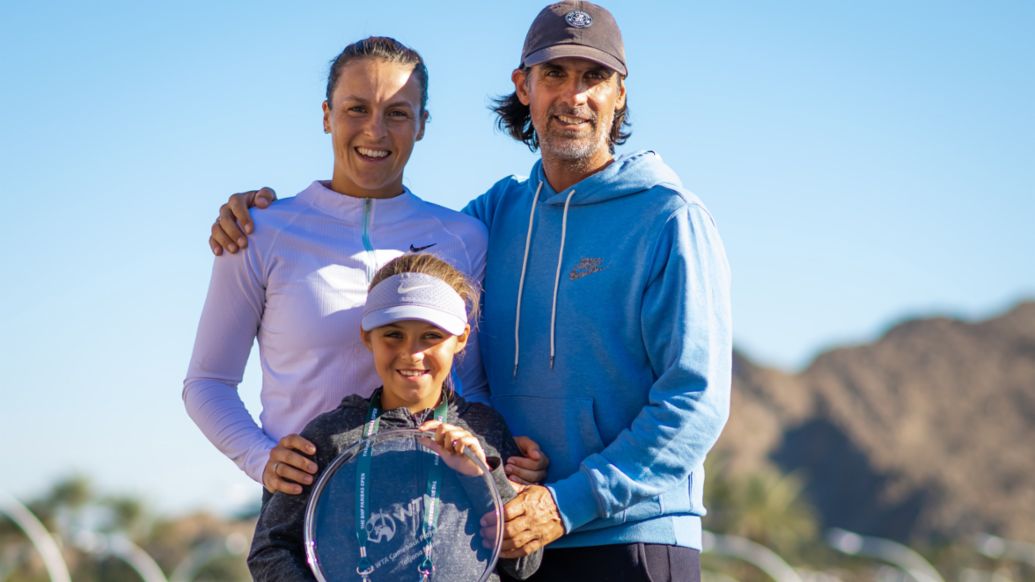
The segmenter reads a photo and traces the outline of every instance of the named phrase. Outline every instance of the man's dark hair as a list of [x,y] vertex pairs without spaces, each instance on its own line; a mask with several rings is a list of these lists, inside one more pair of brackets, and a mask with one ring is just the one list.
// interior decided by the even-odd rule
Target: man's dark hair
[[345,47],[331,62],[327,83],[326,96],[328,107],[332,107],[332,94],[341,74],[341,70],[351,61],[362,58],[374,58],[383,60],[388,62],[412,65],[421,87],[421,113],[426,111],[428,96],[428,71],[424,61],[420,54],[391,37],[383,37],[373,36],[355,42]]
[[[529,107],[521,103],[516,92],[493,99],[492,109],[497,115],[496,127],[513,138],[526,144],[533,153],[539,149],[539,139],[533,126]],[[616,110],[608,139],[609,151],[613,154],[616,145],[623,145],[631,135],[631,125],[628,112],[628,99],[625,104],[622,108]],[[530,69],[525,68],[526,75]]]

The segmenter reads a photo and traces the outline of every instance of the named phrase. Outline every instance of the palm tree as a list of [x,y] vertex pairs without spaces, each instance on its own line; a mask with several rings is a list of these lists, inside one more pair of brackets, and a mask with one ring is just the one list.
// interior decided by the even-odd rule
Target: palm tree
[[815,511],[803,497],[804,483],[796,474],[785,475],[774,469],[766,468],[747,475],[730,475],[723,470],[726,463],[720,458],[708,463],[705,497],[709,510],[705,523],[707,528],[719,532],[745,537],[770,548],[783,555],[798,555],[804,547],[817,545],[819,528]]

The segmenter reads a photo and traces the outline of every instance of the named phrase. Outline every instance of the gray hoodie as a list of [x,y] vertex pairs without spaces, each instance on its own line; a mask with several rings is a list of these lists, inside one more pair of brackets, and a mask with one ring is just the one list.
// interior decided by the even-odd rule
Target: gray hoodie
[[[304,544],[304,526],[306,509],[312,490],[310,485],[299,495],[274,494],[262,509],[248,558],[248,565],[254,579],[260,581],[315,580],[308,564]],[[482,404],[470,403],[454,395],[450,400],[447,422],[463,427],[479,438],[492,471],[491,475],[504,502],[514,497],[515,492],[502,470],[502,458],[521,454],[501,416],[493,409]],[[337,456],[360,440],[369,409],[369,399],[353,395],[345,398],[337,408],[319,416],[307,425],[301,434],[316,445],[317,451],[314,460],[322,470],[330,465]],[[472,548],[458,544],[454,546],[438,546],[471,526],[470,517],[449,501],[450,492],[460,492],[446,480],[458,478],[450,469],[442,470],[442,501],[435,537],[436,555],[453,554],[435,569],[445,577],[447,572],[438,568],[457,568],[463,571],[476,571],[479,565],[474,562]],[[414,415],[404,408],[384,411],[380,417],[380,431],[415,428],[431,417],[430,409]],[[399,491],[398,500],[417,498],[424,492],[424,483],[407,483],[378,471],[375,464],[373,472],[372,493],[389,486]],[[498,566],[515,578],[524,579],[535,573],[541,559],[541,551],[520,560],[501,560]],[[399,527],[404,533],[394,542],[401,547],[419,548],[416,538],[418,527]],[[354,539],[354,531],[342,531],[343,539],[351,546]],[[489,580],[499,580],[494,573]],[[464,559],[470,562],[465,568]]]

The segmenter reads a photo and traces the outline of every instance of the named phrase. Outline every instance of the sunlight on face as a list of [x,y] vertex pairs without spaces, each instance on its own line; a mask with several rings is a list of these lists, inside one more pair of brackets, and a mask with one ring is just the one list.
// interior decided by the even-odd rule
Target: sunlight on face
[[347,63],[343,68],[332,93],[332,100],[323,104],[325,130],[331,134],[334,157],[332,188],[336,192],[361,197],[384,198],[402,193],[403,173],[416,141],[422,139],[427,113],[421,109],[421,84],[411,65],[391,62],[375,58],[360,58]]
[[454,357],[465,347],[469,332],[469,325],[460,336],[453,335],[427,322],[416,320],[404,320],[362,332],[363,341],[373,354],[375,369],[383,383],[382,406],[387,409],[404,406],[414,412],[434,407],[439,400],[444,382],[449,375]]
[[625,87],[618,74],[609,68],[585,59],[573,58],[561,58],[533,66],[526,72],[520,69],[514,72],[513,79],[519,100],[530,108],[532,122],[537,134],[544,159],[553,159],[594,164],[610,158],[608,139],[617,109],[623,107],[625,102]]

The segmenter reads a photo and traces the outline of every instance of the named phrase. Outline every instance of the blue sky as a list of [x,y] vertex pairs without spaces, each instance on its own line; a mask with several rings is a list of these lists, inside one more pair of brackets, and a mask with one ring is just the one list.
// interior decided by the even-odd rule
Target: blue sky
[[[391,34],[422,52],[429,64],[431,122],[407,169],[406,184],[425,198],[457,209],[506,173],[526,174],[535,158],[523,146],[495,132],[487,102],[508,89],[526,27],[541,6],[538,2],[470,3],[400,1],[391,3],[307,2],[9,3],[0,19],[0,172],[3,188],[0,241],[4,250],[3,325],[0,347],[4,375],[0,430],[7,443],[0,457],[0,488],[28,498],[58,476],[80,470],[106,489],[141,494],[165,510],[203,505],[225,509],[254,496],[258,489],[205,441],[183,411],[179,394],[212,262],[204,239],[219,204],[230,193],[268,183],[285,197],[330,174],[331,152],[319,117],[327,63],[346,43],[369,34]],[[795,370],[827,346],[869,341],[900,318],[933,313],[985,318],[1035,294],[1035,105],[1035,4],[1024,1],[788,2],[611,2],[626,39],[633,138],[622,150],[657,149],[716,216],[733,268],[737,346],[759,361]],[[254,365],[241,390],[254,408],[258,386]]]

